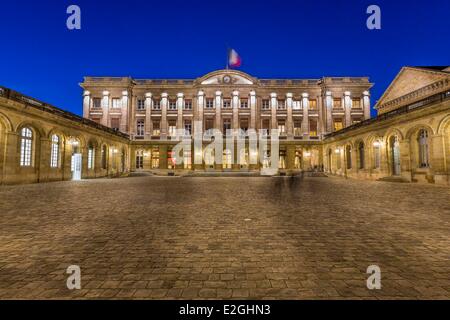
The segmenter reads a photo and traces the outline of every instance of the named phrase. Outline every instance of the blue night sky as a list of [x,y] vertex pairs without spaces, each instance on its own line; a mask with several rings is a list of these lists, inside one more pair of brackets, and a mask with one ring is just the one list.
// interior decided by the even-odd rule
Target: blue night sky
[[[375,86],[372,90],[373,105],[403,65],[450,65],[449,16],[450,0],[386,1],[343,1],[338,0],[258,1],[150,1],[136,0],[118,1],[93,0],[24,1],[2,1],[0,23],[2,34],[0,84],[78,114],[82,112],[82,91],[78,84],[83,81],[83,76],[130,76],[138,78],[194,78],[225,66],[227,45],[237,50],[243,59],[242,71],[261,78],[318,78],[324,76],[369,76]],[[66,27],[66,9],[71,3],[81,6],[82,30],[69,31]],[[371,4],[380,5],[382,14],[382,29],[373,31],[366,29],[366,8]]]

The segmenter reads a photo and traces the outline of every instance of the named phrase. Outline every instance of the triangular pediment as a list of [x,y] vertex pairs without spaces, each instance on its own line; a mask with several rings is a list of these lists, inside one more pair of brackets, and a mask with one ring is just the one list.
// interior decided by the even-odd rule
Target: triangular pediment
[[220,70],[209,73],[196,81],[202,85],[252,85],[256,83],[256,79],[245,73],[235,70]]
[[[382,96],[374,108],[378,109],[379,113],[383,113],[407,104],[413,102],[408,99],[408,95],[419,90],[429,87],[443,80],[450,79],[450,73],[444,71],[434,70],[417,67],[404,67],[392,82]],[[428,96],[434,93],[430,90],[428,90]],[[402,102],[399,104],[399,98],[402,98]],[[417,99],[418,95],[414,95],[414,99]],[[426,98],[426,93],[425,95],[420,98]]]

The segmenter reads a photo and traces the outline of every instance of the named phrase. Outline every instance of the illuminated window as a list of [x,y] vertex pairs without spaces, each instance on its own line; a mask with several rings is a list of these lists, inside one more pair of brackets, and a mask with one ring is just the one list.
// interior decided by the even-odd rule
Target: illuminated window
[[122,107],[121,103],[121,99],[119,98],[113,98],[112,101],[112,108],[120,108]]
[[285,121],[278,121],[278,131],[279,135],[281,135],[282,136],[286,134],[285,125]]
[[153,121],[152,125],[153,125],[152,135],[155,136],[159,136],[160,134],[160,122],[158,121]]
[[280,150],[279,153],[279,169],[286,169],[286,150]]
[[293,110],[298,110],[302,109],[301,106],[301,101],[293,101]]
[[32,164],[31,157],[32,159],[32,153],[33,135],[32,130],[28,128],[23,128],[21,131],[21,146],[20,161],[20,165],[23,166],[31,166]]
[[361,100],[359,99],[352,99],[352,108],[357,109],[361,109]]
[[309,102],[309,109],[312,110],[317,110],[317,100],[315,99],[310,99]]
[[169,128],[168,127],[169,131],[169,136],[173,137],[176,136],[176,122],[175,120],[171,120],[168,122]]
[[309,129],[310,137],[317,137],[317,121],[314,119],[310,119],[309,124]]
[[144,119],[139,119],[137,120],[136,129],[136,135],[139,136],[144,136],[145,126],[145,124]]
[[88,169],[90,170],[94,169],[95,161],[95,150],[93,146],[91,144],[88,149]]
[[302,134],[301,121],[294,121],[294,136],[301,136]]
[[334,131],[338,131],[342,129],[343,129],[343,123],[342,119],[334,119],[333,123],[334,127]]
[[143,152],[142,150],[138,150],[137,152],[136,150],[136,169],[143,169]]
[[183,151],[183,165],[184,169],[191,169],[192,167],[191,151],[190,150],[187,150]]
[[342,109],[342,100],[340,99],[333,99],[333,108],[338,109]]
[[59,165],[59,144],[60,140],[58,136],[56,135],[52,135],[52,139],[51,156],[50,166],[53,168],[57,168]]
[[151,165],[153,169],[155,169],[159,168],[159,149],[158,147],[154,147],[151,153]]

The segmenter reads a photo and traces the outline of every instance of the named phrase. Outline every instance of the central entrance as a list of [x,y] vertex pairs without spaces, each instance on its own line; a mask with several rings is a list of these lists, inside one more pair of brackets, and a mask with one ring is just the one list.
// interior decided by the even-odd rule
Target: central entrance
[[81,180],[82,166],[82,154],[80,153],[74,153],[72,156],[72,180],[76,181]]

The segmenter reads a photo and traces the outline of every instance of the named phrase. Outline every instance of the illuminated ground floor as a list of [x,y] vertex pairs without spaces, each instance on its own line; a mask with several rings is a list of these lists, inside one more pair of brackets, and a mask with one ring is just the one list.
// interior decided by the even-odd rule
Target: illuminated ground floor
[[[185,177],[134,177],[115,179],[101,179],[0,187],[0,298],[105,298],[194,299],[205,298],[274,299],[341,298],[393,298],[450,299],[449,231],[450,227],[449,188],[434,185],[390,183],[326,177],[308,177],[193,178]],[[68,265],[78,265],[81,269],[81,290],[69,291],[66,286]],[[369,290],[366,285],[368,265],[378,265],[381,270],[381,290]]]

